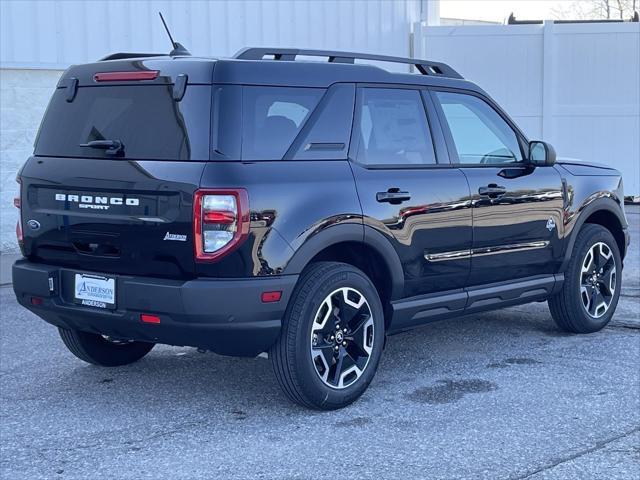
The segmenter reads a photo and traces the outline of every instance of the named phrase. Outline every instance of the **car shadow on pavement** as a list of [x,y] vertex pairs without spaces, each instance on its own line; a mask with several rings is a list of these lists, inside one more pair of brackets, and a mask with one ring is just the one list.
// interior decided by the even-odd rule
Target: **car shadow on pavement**
[[[245,420],[250,413],[270,410],[270,414],[309,413],[305,410],[290,404],[278,387],[267,358],[236,358],[220,356],[209,352],[201,353],[192,348],[157,346],[148,356],[136,363],[125,367],[107,368],[82,364],[65,351],[63,360],[58,366],[58,373],[50,383],[45,382],[38,387],[61,399],[73,394],[75,403],[87,405],[106,403],[117,409],[151,409],[160,412],[196,417],[200,414],[209,414],[213,405],[221,412],[226,412],[232,419]],[[428,399],[423,403],[441,403],[438,399],[448,388],[456,399],[467,391],[489,392],[499,388],[496,383],[477,377],[486,372],[515,365],[532,369],[546,360],[531,351],[568,337],[580,342],[580,336],[563,334],[555,329],[544,306],[528,307],[526,312],[511,309],[439,322],[389,338],[377,375],[360,403],[378,400],[397,402]],[[435,390],[415,394],[415,388],[426,386]]]

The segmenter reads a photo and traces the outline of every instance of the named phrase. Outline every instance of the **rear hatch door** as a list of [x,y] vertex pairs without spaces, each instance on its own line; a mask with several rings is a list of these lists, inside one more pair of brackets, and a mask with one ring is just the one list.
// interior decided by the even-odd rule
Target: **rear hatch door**
[[[90,271],[181,278],[193,276],[195,271],[193,241],[193,196],[209,156],[211,85],[188,84],[179,100],[175,95],[176,72],[138,80],[95,82],[85,66],[75,78],[73,68],[65,74],[53,96],[37,137],[34,156],[29,159],[21,172],[22,220],[25,254],[33,260]],[[119,66],[109,65],[110,70],[135,70],[129,61]],[[94,64],[96,73],[105,68],[102,64]],[[144,61],[134,64],[139,71],[150,71],[140,68]]]

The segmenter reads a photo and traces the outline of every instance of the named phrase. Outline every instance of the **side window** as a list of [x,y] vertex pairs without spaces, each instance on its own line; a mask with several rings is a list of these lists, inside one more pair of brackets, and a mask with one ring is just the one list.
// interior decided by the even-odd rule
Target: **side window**
[[367,165],[420,165],[436,163],[433,145],[423,103],[418,90],[413,90],[374,88],[363,88],[359,97],[358,113],[360,121],[359,129],[356,133],[360,135],[357,159],[359,163]]
[[280,160],[286,152],[324,93],[325,89],[311,88],[259,87],[248,86],[243,88],[242,103],[242,158],[246,160]]
[[436,91],[435,95],[442,108],[457,151],[460,164],[491,164],[510,163],[522,161],[522,154],[516,133],[500,115],[487,103],[476,96],[458,93]]

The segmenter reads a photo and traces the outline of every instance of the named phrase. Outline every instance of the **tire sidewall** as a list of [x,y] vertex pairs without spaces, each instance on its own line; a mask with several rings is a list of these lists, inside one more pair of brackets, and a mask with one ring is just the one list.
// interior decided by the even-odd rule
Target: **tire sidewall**
[[[321,404],[325,408],[339,408],[355,400],[365,391],[375,374],[382,353],[384,342],[384,318],[383,309],[377,291],[365,274],[351,266],[345,264],[343,268],[328,274],[310,290],[304,299],[298,320],[298,327],[295,338],[295,364],[300,369],[298,378],[299,384],[304,393],[316,404]],[[312,324],[321,304],[330,293],[342,287],[350,287],[355,289],[363,295],[368,303],[374,319],[374,338],[373,347],[369,361],[362,375],[351,385],[342,389],[337,389],[327,386],[319,377],[314,366],[310,351],[310,342]]]
[[[621,289],[622,271],[622,261],[618,246],[614,238],[609,231],[601,227],[594,225],[590,225],[589,232],[580,239],[575,252],[575,257],[572,262],[571,266],[565,274],[565,284],[569,298],[574,305],[573,311],[576,316],[577,324],[581,326],[584,331],[591,332],[598,331],[608,324],[615,312],[619,298]],[[598,242],[605,243],[612,252],[615,260],[616,270],[616,288],[610,305],[606,313],[601,317],[595,318],[588,314],[583,305],[580,295],[581,276],[580,273],[584,259],[589,249]]]
[[143,357],[153,349],[154,344],[150,343],[135,341],[124,344],[116,344],[108,341],[100,335],[81,331],[61,328],[58,329],[60,336],[67,347],[76,357],[88,363],[99,366],[108,367],[114,367],[127,365],[135,362]]

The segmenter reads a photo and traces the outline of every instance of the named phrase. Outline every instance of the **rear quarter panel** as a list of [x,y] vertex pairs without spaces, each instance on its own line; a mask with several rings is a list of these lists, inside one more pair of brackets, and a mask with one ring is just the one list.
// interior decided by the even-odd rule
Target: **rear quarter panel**
[[282,274],[295,253],[311,238],[323,231],[337,225],[350,224],[362,227],[362,214],[355,187],[355,183],[348,161],[302,161],[287,160],[281,161],[231,162],[209,162],[205,168],[201,182],[201,188],[244,188],[248,191],[251,220],[250,237],[235,251],[216,263],[199,263],[197,267],[199,275],[225,277],[264,276]]

